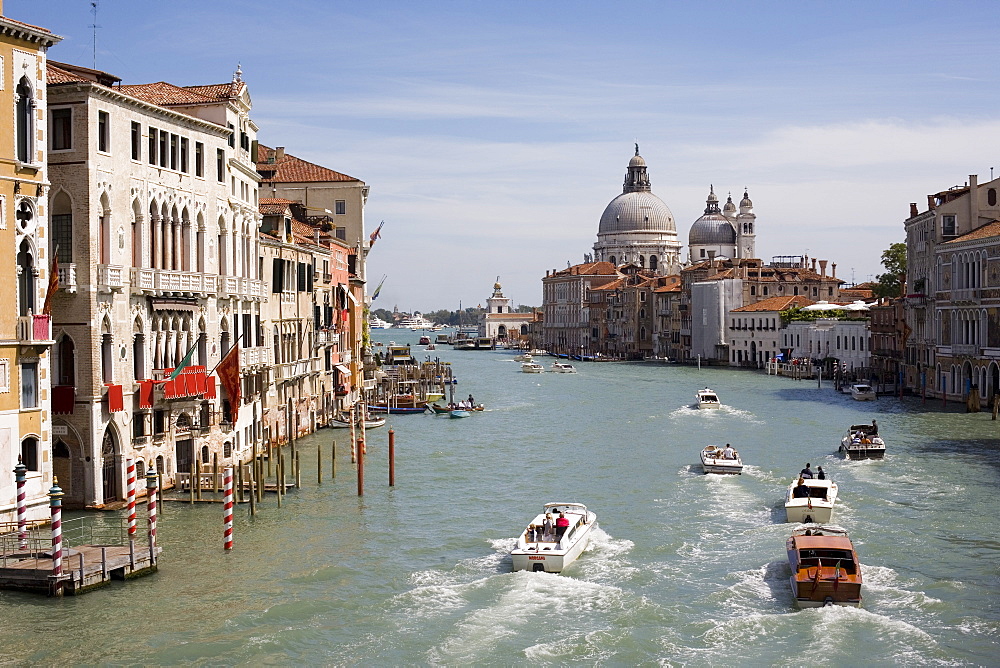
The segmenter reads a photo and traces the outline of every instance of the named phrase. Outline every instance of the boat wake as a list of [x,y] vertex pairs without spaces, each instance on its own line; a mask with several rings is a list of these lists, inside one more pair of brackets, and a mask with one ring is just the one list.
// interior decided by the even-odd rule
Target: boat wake
[[925,610],[933,610],[938,604],[942,603],[941,599],[932,597],[921,591],[912,589],[918,587],[920,583],[914,579],[905,579],[889,567],[862,564],[862,575],[864,579],[864,586],[865,604],[869,609],[878,610],[889,609],[910,610],[914,608]]

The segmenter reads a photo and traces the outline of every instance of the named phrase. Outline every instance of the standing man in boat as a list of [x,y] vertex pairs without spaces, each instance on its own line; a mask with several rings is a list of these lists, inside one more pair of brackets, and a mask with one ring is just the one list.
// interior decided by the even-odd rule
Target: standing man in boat
[[731,460],[736,459],[736,451],[732,448],[731,444],[727,443],[725,448],[723,451],[723,458]]
[[556,520],[555,524],[556,526],[556,538],[557,542],[561,540],[568,528],[570,523],[568,518],[566,518],[564,513],[560,512],[559,516]]

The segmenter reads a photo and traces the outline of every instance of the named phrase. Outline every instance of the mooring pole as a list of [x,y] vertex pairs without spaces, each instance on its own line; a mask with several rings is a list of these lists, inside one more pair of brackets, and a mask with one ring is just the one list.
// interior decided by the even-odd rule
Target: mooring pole
[[17,464],[14,470],[16,485],[17,515],[19,549],[26,549],[28,545],[27,520],[26,495],[25,489],[27,468],[23,463],[22,459],[19,455]]
[[394,464],[395,446],[394,431],[391,427],[388,432],[389,481],[389,486],[394,486]]
[[157,473],[155,464],[151,463],[146,475],[147,487],[148,532],[151,565],[155,565],[156,561],[156,513]]
[[333,440],[331,447],[331,478],[334,479],[336,478],[336,440]]
[[48,493],[50,501],[51,523],[51,537],[52,569],[51,573],[52,585],[50,589],[51,593],[59,596],[62,592],[60,579],[62,572],[62,542],[61,519],[61,500],[64,495],[63,491],[58,485],[57,478],[53,475],[53,484]]
[[322,472],[323,456],[321,444],[318,444],[317,449],[317,479],[318,485],[322,485]]
[[364,456],[360,454],[362,445],[362,441],[358,441],[356,445],[356,450],[359,454],[357,457],[357,492],[358,496],[363,496],[364,492]]
[[224,517],[224,550],[232,550],[233,546],[233,467],[225,467],[223,475],[223,493],[224,499],[223,503]]
[[256,511],[257,494],[256,473],[256,462],[254,462],[252,468],[248,468],[250,515],[255,517]]
[[136,531],[136,467],[133,458],[126,458],[127,485],[127,513],[128,527],[127,534],[130,540],[134,538]]

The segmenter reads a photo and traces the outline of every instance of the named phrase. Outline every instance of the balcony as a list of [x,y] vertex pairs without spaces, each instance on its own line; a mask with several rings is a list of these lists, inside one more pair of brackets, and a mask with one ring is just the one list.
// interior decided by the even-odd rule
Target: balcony
[[264,289],[263,282],[259,280],[232,276],[217,276],[217,292],[220,297],[231,297],[257,299],[262,299],[264,296]]
[[974,357],[979,357],[979,347],[974,344],[952,344],[951,351],[953,356]]
[[23,345],[46,346],[52,345],[51,334],[51,316],[42,314],[30,315],[24,316],[17,317],[16,333],[19,343]]
[[247,369],[253,367],[265,366],[269,365],[269,348],[264,346],[258,347],[249,347],[240,349],[240,363],[242,369]]
[[68,293],[76,293],[77,289],[76,263],[68,263],[63,265],[58,266],[59,288]]
[[276,379],[280,381],[286,381],[295,379],[309,374],[312,370],[313,365],[311,360],[298,360],[298,361],[279,364],[275,366]]
[[114,292],[121,291],[124,286],[124,271],[122,266],[116,265],[98,264],[98,292]]
[[954,289],[951,291],[952,301],[954,302],[979,303],[979,289],[975,288],[965,288],[963,289]]
[[340,333],[332,330],[318,330],[316,333],[316,345],[333,345],[340,346]]

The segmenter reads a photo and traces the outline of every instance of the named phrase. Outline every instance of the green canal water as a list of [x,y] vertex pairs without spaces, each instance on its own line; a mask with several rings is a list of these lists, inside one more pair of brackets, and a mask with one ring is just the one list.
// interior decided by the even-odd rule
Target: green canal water
[[[461,398],[471,393],[489,409],[462,421],[428,415],[396,416],[396,487],[387,485],[387,431],[370,431],[364,497],[359,499],[344,432],[327,429],[301,441],[303,489],[291,492],[280,510],[271,495],[252,519],[246,506],[237,508],[234,552],[221,550],[221,505],[167,503],[158,526],[163,553],[157,575],[60,600],[0,591],[0,664],[483,665],[540,664],[795,665],[1000,664],[999,545],[996,499],[1000,478],[1000,422],[950,406],[889,398],[862,404],[813,381],[795,381],[743,371],[634,363],[577,364],[579,374],[523,374],[509,352],[454,351],[443,345],[431,354],[453,363]],[[788,582],[782,500],[785,487],[806,462],[823,466],[841,487],[834,522],[848,528],[863,564],[863,608],[795,609]],[[512,572],[508,553],[529,518],[547,501],[582,501],[598,514],[600,528],[587,551],[563,574]],[[848,425],[877,418],[890,452],[884,461],[847,462],[835,450]],[[698,452],[706,443],[734,443],[749,467],[742,477],[705,476],[698,471]],[[328,448],[339,437],[338,478],[316,483],[316,447]],[[727,406],[717,412],[691,409],[695,391],[708,384]],[[416,343],[417,334],[386,330],[376,340]]]

